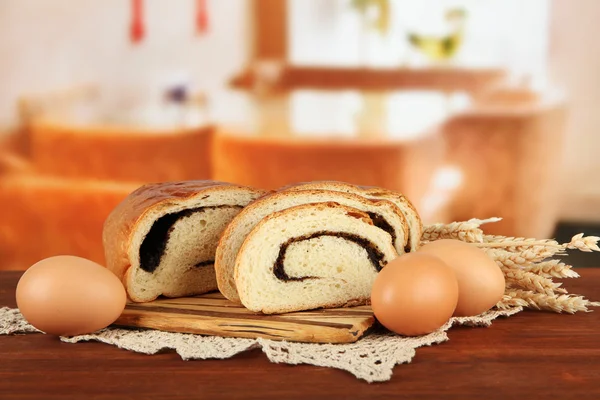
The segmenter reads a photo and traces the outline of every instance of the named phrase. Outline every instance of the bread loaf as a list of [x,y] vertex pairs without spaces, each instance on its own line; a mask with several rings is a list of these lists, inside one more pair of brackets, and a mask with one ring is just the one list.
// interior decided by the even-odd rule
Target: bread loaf
[[256,134],[220,126],[215,135],[213,146],[213,179],[235,182],[245,185],[273,190],[292,182],[323,180],[335,180],[384,187],[396,190],[412,187],[411,178],[416,174],[424,179],[429,179],[429,176],[423,176],[419,169],[415,170],[414,154],[421,145],[421,139],[408,141],[390,140],[383,138],[353,138],[349,140],[342,138],[313,138],[292,134],[288,128],[277,128],[278,123],[270,121],[275,127],[263,127],[259,118]]
[[235,281],[242,304],[252,311],[270,314],[321,308],[368,304],[372,285],[379,270],[397,256],[390,234],[375,226],[369,215],[357,209],[334,203],[317,203],[297,206],[272,213],[261,221],[247,236],[237,256],[235,267]]
[[24,270],[39,260],[52,256],[63,254],[69,254],[87,258],[103,265],[105,261],[103,248],[101,239],[104,221],[113,209],[134,190],[139,186],[127,183],[44,177],[32,173],[18,172],[13,168],[11,172],[0,177],[0,209],[4,210],[0,219],[0,269],[11,269]]
[[354,185],[349,183],[337,181],[315,181],[313,182],[304,182],[286,186],[279,189],[279,191],[317,190],[324,190],[337,191],[356,194],[369,199],[382,200],[387,200],[394,203],[402,210],[409,227],[409,232],[406,252],[415,251],[418,249],[423,231],[423,225],[420,217],[415,207],[405,196],[400,193],[379,187]]
[[394,203],[384,200],[372,200],[350,193],[344,193],[339,191],[319,190],[289,190],[291,191],[270,194],[255,201],[234,218],[223,233],[216,250],[215,265],[218,286],[221,293],[231,301],[240,302],[234,279],[235,263],[238,252],[249,233],[264,218],[275,212],[299,205],[314,203],[334,202],[360,210],[368,214],[372,220],[374,225],[391,237],[397,252],[403,253],[408,240],[408,230],[406,221],[402,212]]
[[216,181],[183,181],[144,185],[133,192],[113,210],[104,224],[103,241],[108,267],[123,281],[130,299],[136,302],[152,301],[159,296],[178,297],[205,293],[217,289],[213,265],[217,243],[224,228],[243,207],[264,193],[260,190]]
[[76,178],[90,178],[104,180],[139,182],[160,182],[211,179],[211,148],[213,128],[209,126],[189,128],[156,128],[83,125],[56,123],[45,120],[41,120],[31,125],[31,159],[35,168],[47,175]]

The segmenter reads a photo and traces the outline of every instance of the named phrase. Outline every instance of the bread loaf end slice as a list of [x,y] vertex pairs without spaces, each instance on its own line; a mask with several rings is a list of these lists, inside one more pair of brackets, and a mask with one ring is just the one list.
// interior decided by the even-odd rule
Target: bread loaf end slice
[[253,228],[259,224],[262,219],[273,213],[298,205],[333,202],[360,210],[368,214],[375,226],[389,234],[398,253],[403,253],[408,239],[408,226],[402,211],[394,203],[384,200],[371,200],[355,194],[320,189],[318,190],[301,190],[271,193],[258,199],[241,211],[226,228],[219,242],[216,252],[215,265],[218,287],[222,294],[230,300],[236,302],[240,301],[236,288],[234,276],[236,258],[244,241]]
[[273,213],[261,221],[246,238],[238,254],[235,266],[235,281],[242,304],[250,310],[268,314],[365,304],[369,303],[371,287],[378,271],[397,256],[390,234],[374,226],[368,215],[357,209],[334,203],[316,203],[297,206]]

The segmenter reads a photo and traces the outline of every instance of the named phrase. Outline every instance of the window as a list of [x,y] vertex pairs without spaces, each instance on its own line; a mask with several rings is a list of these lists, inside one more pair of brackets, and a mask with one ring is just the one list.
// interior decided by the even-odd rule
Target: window
[[352,5],[352,0],[288,0],[288,44],[290,61],[294,64],[305,65],[395,67],[414,62],[415,51],[407,40],[407,33],[441,35],[448,27],[444,20],[445,11],[454,7],[461,7],[467,12],[462,46],[455,60],[457,65],[469,67],[505,67],[518,74],[545,75],[549,7],[548,0],[429,0],[425,1],[403,0],[389,0],[390,9],[389,30],[385,36],[364,28],[360,14]]

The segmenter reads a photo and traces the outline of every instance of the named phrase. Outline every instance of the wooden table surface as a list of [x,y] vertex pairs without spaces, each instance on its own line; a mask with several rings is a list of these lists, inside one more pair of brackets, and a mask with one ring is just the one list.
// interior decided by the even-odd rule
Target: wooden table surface
[[[294,366],[273,364],[258,350],[245,353],[231,359],[184,361],[174,352],[151,355],[138,354],[96,342],[72,344],[62,343],[55,337],[38,334],[0,336],[0,399],[22,398],[51,399],[79,398],[94,399],[134,398],[145,399],[190,399],[194,398],[225,399],[245,398],[250,399],[376,399],[399,398],[422,399],[544,399],[600,399],[600,308],[594,312],[567,315],[539,312],[524,312],[510,318],[496,320],[490,328],[454,328],[449,331],[450,341],[418,350],[411,364],[396,366],[392,381],[370,384],[357,379],[345,371],[304,365]],[[572,292],[582,294],[593,300],[600,300],[600,268],[578,270],[582,278],[567,281],[566,287]],[[15,307],[14,293],[20,272],[1,272],[0,277],[0,306]]]

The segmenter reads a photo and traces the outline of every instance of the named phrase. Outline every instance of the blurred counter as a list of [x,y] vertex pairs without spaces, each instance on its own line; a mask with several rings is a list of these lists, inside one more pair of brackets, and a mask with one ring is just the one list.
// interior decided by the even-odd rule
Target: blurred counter
[[491,233],[513,236],[547,237],[552,234],[556,222],[559,199],[558,178],[566,110],[564,100],[544,96],[522,88],[493,87],[474,96],[463,93],[446,94],[438,91],[358,91],[298,90],[246,97],[246,119],[237,124],[220,124],[215,135],[213,151],[213,175],[216,179],[273,189],[298,181],[321,180],[340,180],[357,184],[379,186],[402,192],[414,202],[426,223],[443,222],[498,216],[503,218],[502,222],[489,227]]
[[[443,160],[443,142],[439,126],[457,104],[442,94],[428,91],[410,92],[295,90],[286,94],[246,97],[246,118],[235,124],[221,123],[215,134],[213,150],[213,177],[217,179],[270,189],[274,189],[295,182],[315,180],[338,180],[361,185],[384,187],[402,192],[417,205],[425,201],[432,176]],[[422,206],[425,219],[439,219],[438,215],[428,215]]]

